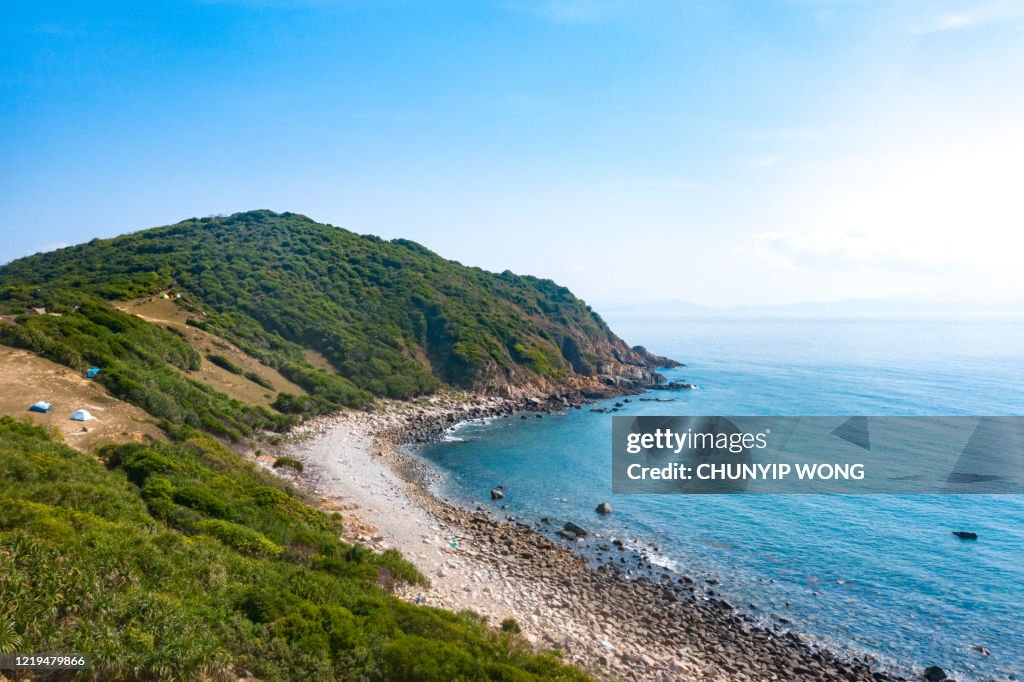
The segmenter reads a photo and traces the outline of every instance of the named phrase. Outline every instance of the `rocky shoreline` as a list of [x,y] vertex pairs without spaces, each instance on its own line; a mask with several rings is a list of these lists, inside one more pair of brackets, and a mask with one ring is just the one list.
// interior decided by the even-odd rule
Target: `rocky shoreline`
[[319,497],[321,504],[344,515],[349,538],[382,550],[394,545],[433,582],[430,588],[399,586],[396,593],[408,600],[454,610],[472,609],[494,624],[513,618],[531,644],[560,651],[564,658],[600,678],[631,680],[836,680],[884,682],[903,679],[871,667],[870,662],[829,651],[794,633],[768,629],[718,596],[706,583],[650,565],[645,556],[629,551],[621,541],[604,546],[606,561],[590,561],[534,528],[511,517],[497,518],[481,507],[473,512],[435,498],[427,489],[424,466],[405,446],[440,439],[450,427],[467,420],[498,417],[535,418],[547,412],[582,407],[582,401],[559,395],[549,399],[485,397],[452,393],[411,402],[380,401],[373,412],[345,413],[309,421],[295,431],[296,442],[285,450],[307,466],[296,482]]

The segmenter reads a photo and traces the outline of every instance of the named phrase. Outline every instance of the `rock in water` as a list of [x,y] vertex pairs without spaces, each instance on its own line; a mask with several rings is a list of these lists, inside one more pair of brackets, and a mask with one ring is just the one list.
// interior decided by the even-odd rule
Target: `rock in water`
[[948,679],[944,670],[937,666],[930,666],[924,669],[923,678],[929,682],[941,682]]
[[589,534],[585,529],[572,522],[567,522],[563,528],[578,537],[585,537]]
[[953,531],[953,534],[959,538],[966,540],[977,540],[978,536],[977,533],[968,531]]
[[612,513],[613,509],[610,504],[606,502],[603,502],[596,506],[596,512],[599,514],[604,515]]
[[504,493],[497,489],[493,489],[490,491],[491,499],[494,500],[499,500],[505,497]]

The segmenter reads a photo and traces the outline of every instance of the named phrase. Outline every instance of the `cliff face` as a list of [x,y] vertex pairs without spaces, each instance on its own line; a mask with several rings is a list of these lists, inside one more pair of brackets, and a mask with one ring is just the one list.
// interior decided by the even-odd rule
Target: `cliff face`
[[83,295],[120,299],[167,294],[189,309],[198,325],[227,339],[281,371],[315,395],[341,391],[321,387],[305,352],[311,350],[326,358],[336,376],[355,392],[402,398],[434,390],[445,384],[505,395],[576,390],[587,394],[636,389],[663,381],[654,369],[677,363],[625,345],[587,305],[555,282],[511,273],[491,273],[447,260],[412,242],[363,236],[294,214],[256,211],[223,218],[196,219],[22,259],[0,268],[0,280],[10,310],[41,304],[74,315],[73,304]]
[[503,365],[495,361],[482,368],[470,387],[476,391],[515,398],[540,395],[565,395],[576,394],[586,397],[604,397],[638,390],[665,382],[665,378],[656,370],[681,366],[677,361],[650,353],[640,346],[632,348],[608,330],[605,335],[594,338],[582,333],[567,334],[558,345],[569,369],[564,372],[546,376],[518,365]]

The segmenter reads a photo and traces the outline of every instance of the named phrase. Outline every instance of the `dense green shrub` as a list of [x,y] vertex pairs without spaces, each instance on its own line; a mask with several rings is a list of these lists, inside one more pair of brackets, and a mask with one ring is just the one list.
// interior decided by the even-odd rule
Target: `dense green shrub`
[[331,402],[323,397],[312,395],[305,395],[299,396],[282,391],[276,398],[272,404],[273,408],[284,414],[292,415],[296,414],[313,415],[323,414],[335,410],[336,406]]
[[265,378],[257,373],[249,371],[245,371],[244,374],[245,378],[260,386],[269,390],[275,390],[273,384]]
[[290,468],[297,472],[301,473],[304,469],[304,464],[300,461],[290,457],[283,456],[276,459],[273,465],[274,468]]
[[244,370],[225,356],[217,354],[209,354],[205,357],[212,363],[236,375],[243,375]]
[[383,651],[383,672],[386,679],[396,682],[447,682],[451,680],[469,680],[482,678],[480,665],[468,653],[457,646],[444,641],[430,640],[414,636],[404,636],[392,641]]
[[194,528],[197,532],[206,534],[216,538],[228,546],[246,555],[275,557],[282,553],[282,548],[257,531],[251,529],[241,525],[219,519],[205,519],[196,524]]
[[177,464],[169,457],[160,453],[142,446],[126,446],[125,448],[114,451],[114,455],[109,462],[113,466],[120,466],[126,474],[129,480],[139,486],[143,486],[150,475],[156,473],[166,474],[172,472],[177,468]]
[[511,618],[505,618],[500,624],[502,631],[506,632],[515,633],[521,633],[521,627],[515,619]]
[[175,503],[192,509],[209,516],[220,518],[225,517],[228,512],[228,506],[226,501],[223,497],[207,488],[194,485],[184,485],[173,490],[171,498]]

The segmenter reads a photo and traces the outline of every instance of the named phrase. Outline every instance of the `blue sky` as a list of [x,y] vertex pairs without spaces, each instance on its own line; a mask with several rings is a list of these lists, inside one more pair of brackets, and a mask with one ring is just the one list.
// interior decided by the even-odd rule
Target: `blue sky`
[[348,0],[251,0],[191,2],[5,2],[0,37],[0,260],[187,218],[259,208],[294,211],[360,232],[411,238],[463,263],[552,277],[595,302],[678,299],[720,306],[861,298],[929,300],[1023,299],[1021,167],[1024,156],[1024,3],[991,1],[871,3],[848,0],[769,2],[620,2],[616,0],[509,0],[505,2],[403,2]]

